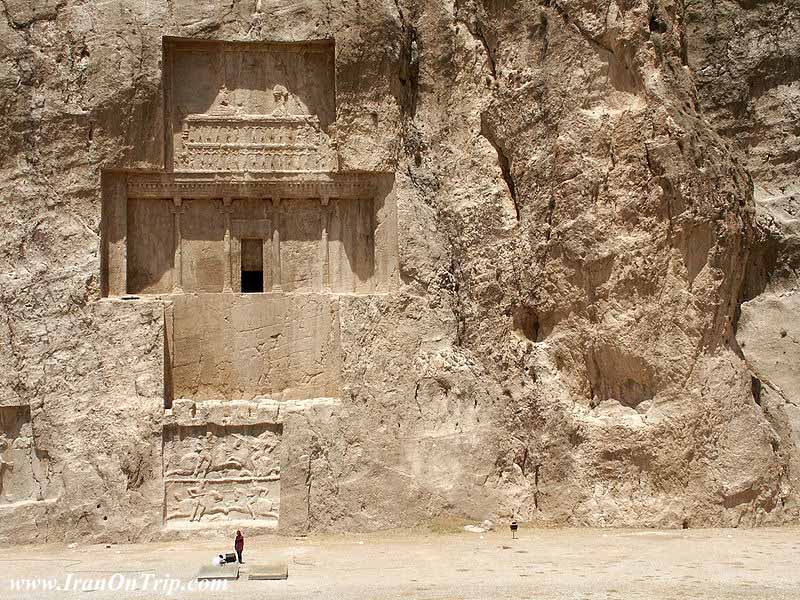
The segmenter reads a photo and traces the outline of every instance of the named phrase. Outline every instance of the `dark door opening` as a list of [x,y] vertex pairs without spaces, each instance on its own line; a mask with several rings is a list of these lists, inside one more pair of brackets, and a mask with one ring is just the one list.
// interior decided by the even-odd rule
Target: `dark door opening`
[[241,239],[241,293],[261,293],[264,291],[263,278],[263,240],[259,239]]
[[242,271],[241,275],[242,287],[242,293],[263,293],[263,271]]

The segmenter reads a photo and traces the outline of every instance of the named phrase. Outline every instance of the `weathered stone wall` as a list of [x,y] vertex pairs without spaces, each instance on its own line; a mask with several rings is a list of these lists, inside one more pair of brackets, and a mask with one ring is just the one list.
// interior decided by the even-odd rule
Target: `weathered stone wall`
[[[10,457],[14,463],[9,480],[3,479],[3,493],[10,501],[0,505],[0,541],[46,542],[71,537],[89,537],[100,540],[123,540],[152,535],[158,531],[162,501],[161,418],[163,411],[163,307],[157,302],[124,303],[102,300],[89,303],[66,290],[64,298],[51,297],[51,304],[37,308],[33,300],[40,292],[31,288],[15,288],[15,296],[4,296],[4,306],[10,316],[17,370],[4,379],[3,402],[25,416],[21,433],[27,433],[31,462],[26,466],[19,455]],[[62,274],[59,285],[69,285],[70,279]],[[3,435],[14,432],[4,426]]]
[[695,74],[700,105],[706,118],[737,152],[753,178],[759,195],[779,195],[798,190],[798,162],[800,158],[800,103],[800,14],[791,0],[745,3],[726,0],[718,3],[685,2],[686,37],[686,59]]
[[210,294],[188,295],[173,296],[168,327],[171,380],[174,397],[197,400],[238,399],[248,400],[260,397],[289,400],[341,396],[341,360],[339,304],[334,295],[306,294],[293,297],[287,294]]
[[[673,526],[776,524],[797,518],[793,422],[766,415],[733,332],[754,232],[753,192],[745,167],[787,185],[792,169],[757,162],[720,137],[728,131],[723,84],[704,75],[699,40],[718,24],[746,14],[746,28],[778,36],[769,8],[717,3],[715,20],[688,17],[691,8],[666,2],[378,1],[93,2],[5,0],[0,25],[0,219],[6,224],[0,245],[0,405],[29,406],[35,447],[49,463],[47,497],[2,519],[4,540],[144,539],[161,531],[163,504],[160,446],[164,400],[163,308],[160,302],[101,301],[101,269],[101,235],[101,168],[164,168],[163,36],[233,40],[335,39],[336,118],[329,127],[339,169],[394,172],[400,289],[381,296],[347,296],[340,299],[341,395],[339,404],[294,412],[283,422],[280,526],[284,529],[364,529],[414,523],[440,515],[515,517],[539,524]],[[759,108],[792,81],[741,98]],[[771,137],[794,118],[790,102],[774,114]],[[779,78],[792,71],[782,62],[754,61]],[[719,56],[722,69],[732,74],[736,56]],[[796,9],[787,3],[783,24],[796,23]]]

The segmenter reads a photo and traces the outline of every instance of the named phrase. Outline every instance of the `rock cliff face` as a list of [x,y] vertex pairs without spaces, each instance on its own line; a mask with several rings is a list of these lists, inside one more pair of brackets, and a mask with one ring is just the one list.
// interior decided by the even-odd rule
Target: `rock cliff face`
[[[242,515],[260,522],[278,515],[273,462],[245,469],[238,442],[226,441],[217,459],[214,439],[236,439],[253,453],[276,453],[280,473],[278,526],[282,531],[367,529],[411,525],[442,516],[512,518],[540,525],[693,527],[781,523],[798,519],[800,386],[796,369],[797,186],[800,16],[791,2],[746,3],[423,0],[277,0],[88,2],[3,0],[0,28],[0,308],[1,540],[141,540],[204,524],[225,526],[240,481],[266,481]],[[334,39],[335,120],[325,126],[340,174],[391,173],[394,213],[374,213],[375,235],[395,223],[396,282],[372,293],[331,293],[329,322],[336,325],[335,393],[326,398],[254,398],[250,379],[247,399],[174,397],[172,343],[172,308],[189,304],[166,291],[125,301],[108,292],[103,174],[168,168],[170,123],[165,115],[165,38],[248,42]],[[201,474],[216,470],[224,487],[207,507]]]
[[756,215],[736,336],[753,378],[753,396],[780,437],[775,452],[787,459],[787,476],[790,489],[797,489],[798,482],[799,380],[794,366],[798,357],[793,329],[798,316],[797,297],[797,271],[800,264],[797,248],[798,179],[797,175],[800,145],[800,114],[797,100],[800,93],[800,36],[800,15],[793,4],[784,2],[742,3],[723,2],[715,5],[687,4],[688,59],[697,76],[698,95],[709,123],[729,142],[732,150],[751,175],[755,192]]

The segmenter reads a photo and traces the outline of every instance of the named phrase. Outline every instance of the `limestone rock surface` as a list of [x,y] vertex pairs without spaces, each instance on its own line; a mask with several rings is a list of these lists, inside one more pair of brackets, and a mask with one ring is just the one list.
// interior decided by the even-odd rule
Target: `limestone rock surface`
[[[793,3],[470,0],[272,0],[103,2],[4,0],[0,22],[0,428],[0,541],[145,540],[170,534],[167,508],[194,527],[192,501],[205,502],[208,476],[216,480],[218,500],[199,511],[214,526],[276,512],[271,472],[251,468],[233,440],[280,463],[280,531],[360,530],[413,525],[444,516],[501,523],[512,518],[537,525],[679,527],[779,524],[798,520],[798,431],[795,315],[798,107],[798,9]],[[197,302],[162,293],[126,300],[106,296],[103,173],[113,169],[161,172],[169,162],[165,112],[165,38],[242,42],[335,40],[335,119],[327,127],[338,173],[391,172],[396,213],[396,287],[319,297],[284,290],[280,305],[294,293],[307,295],[279,314],[325,305],[318,320],[294,323],[303,357],[272,334],[272,313],[236,320],[241,357],[280,356],[293,392],[259,399],[251,371],[239,387],[213,383],[238,366],[205,351],[233,352],[216,330],[178,339],[190,359],[179,365],[171,352],[170,310]],[[202,390],[202,399],[173,398],[173,371],[180,389]],[[236,487],[242,480],[265,490],[251,502]],[[218,451],[202,444],[221,435],[231,439]],[[301,407],[296,390],[311,390],[317,397]],[[330,340],[336,343],[334,376],[327,361]],[[213,318],[236,313],[227,300]],[[179,481],[170,480],[163,465],[173,465]],[[273,300],[248,304],[265,312]],[[187,328],[196,312],[180,314]]]

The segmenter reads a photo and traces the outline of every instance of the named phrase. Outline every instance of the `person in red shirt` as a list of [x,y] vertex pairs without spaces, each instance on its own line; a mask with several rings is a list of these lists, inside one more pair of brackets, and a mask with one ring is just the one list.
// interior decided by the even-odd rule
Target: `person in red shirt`
[[237,529],[234,546],[236,553],[238,557],[238,563],[243,564],[242,555],[244,547],[244,537],[241,531]]

